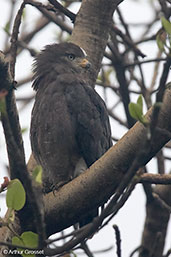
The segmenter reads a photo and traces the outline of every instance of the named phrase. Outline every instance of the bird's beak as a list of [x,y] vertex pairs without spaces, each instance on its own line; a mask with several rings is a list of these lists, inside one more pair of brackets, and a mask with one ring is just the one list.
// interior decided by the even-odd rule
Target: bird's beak
[[89,69],[91,67],[91,63],[85,58],[81,60],[80,65],[83,69],[84,68]]

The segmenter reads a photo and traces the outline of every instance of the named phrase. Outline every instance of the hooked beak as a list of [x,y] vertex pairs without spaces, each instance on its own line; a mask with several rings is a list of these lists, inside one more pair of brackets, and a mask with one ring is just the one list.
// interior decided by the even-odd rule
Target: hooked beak
[[81,60],[80,65],[83,69],[84,68],[89,69],[91,67],[91,63],[85,58]]

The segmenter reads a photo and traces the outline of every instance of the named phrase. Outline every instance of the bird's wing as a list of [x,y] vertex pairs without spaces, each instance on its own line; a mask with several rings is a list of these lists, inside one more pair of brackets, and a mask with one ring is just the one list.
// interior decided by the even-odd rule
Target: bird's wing
[[[108,115],[106,105],[102,99],[92,87],[86,85],[86,83],[75,80],[70,80],[70,86],[67,87],[65,94],[66,100],[70,114],[72,124],[75,126],[75,135],[78,147],[81,155],[85,161],[88,167],[90,166],[106,152],[112,145],[111,132]],[[79,223],[81,227],[92,221],[94,217],[98,216],[98,208],[96,208],[87,213],[81,219]]]
[[68,105],[71,118],[75,124],[76,138],[78,146],[83,157],[88,167],[98,159],[112,146],[111,133],[108,115],[106,105],[102,99],[92,87],[87,86],[84,82],[80,83],[76,82],[74,86],[67,87],[66,96],[67,105]]

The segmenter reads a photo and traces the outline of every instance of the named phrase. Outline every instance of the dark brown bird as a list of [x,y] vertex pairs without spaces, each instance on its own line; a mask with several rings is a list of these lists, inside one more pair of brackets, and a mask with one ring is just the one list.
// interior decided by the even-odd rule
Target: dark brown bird
[[[80,47],[72,43],[60,43],[46,46],[44,50],[36,57],[34,65],[34,78],[33,87],[36,91],[36,95],[35,102],[32,113],[31,128],[31,143],[33,154],[38,163],[43,167],[43,180],[45,192],[51,191],[53,187],[57,188],[72,179],[90,166],[106,152],[112,145],[109,121],[107,110],[104,102],[94,89],[89,84],[85,78],[84,73],[85,69],[91,69],[90,64],[86,58],[85,54]],[[83,225],[91,221],[93,217],[97,214],[97,210],[89,216],[80,224]]]

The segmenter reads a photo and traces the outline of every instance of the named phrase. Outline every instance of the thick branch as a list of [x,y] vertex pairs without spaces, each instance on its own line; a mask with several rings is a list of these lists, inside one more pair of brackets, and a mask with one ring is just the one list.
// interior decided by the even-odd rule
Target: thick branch
[[[139,257],[151,257],[149,256],[161,257],[162,255],[164,246],[167,227],[170,215],[169,211],[163,206],[154,198],[153,198],[149,201],[147,201],[146,212],[146,217],[144,229],[142,237],[142,242],[141,244],[142,246]],[[154,192],[163,200],[170,206],[171,206],[171,185],[159,185],[155,187]]]
[[102,1],[96,0],[93,1],[89,0],[83,0],[81,7],[77,15],[75,22],[75,26],[71,37],[71,41],[81,46],[86,52],[89,57],[92,64],[93,64],[94,70],[92,74],[88,74],[91,78],[94,83],[101,66],[101,62],[107,42],[112,23],[112,19],[113,13],[116,8],[123,0],[109,0],[111,1],[101,0]]

